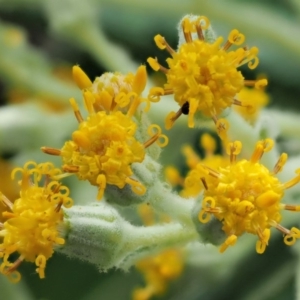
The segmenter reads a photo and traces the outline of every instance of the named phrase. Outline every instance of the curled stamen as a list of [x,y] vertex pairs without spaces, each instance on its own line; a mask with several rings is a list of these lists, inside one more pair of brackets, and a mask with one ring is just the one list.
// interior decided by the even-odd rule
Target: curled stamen
[[160,96],[166,95],[165,94],[165,90],[163,88],[159,87],[152,87],[149,92],[148,99],[152,102],[158,102],[160,100]]
[[42,279],[45,278],[45,271],[46,263],[46,259],[44,255],[38,255],[35,261],[35,263],[38,268],[37,267],[36,272],[40,275],[38,276]]
[[202,208],[208,208],[206,207],[214,208],[215,206],[215,199],[212,197],[205,197],[203,201],[202,202]]
[[246,51],[243,58],[239,63],[239,65],[242,65],[248,63],[249,70],[250,69],[255,69],[259,63],[259,60],[257,56],[258,52],[258,48],[256,47],[252,47],[250,50],[246,49],[245,49]]
[[260,229],[257,230],[257,235],[258,235],[260,239],[257,241],[256,245],[256,249],[257,253],[261,254],[264,253],[265,250],[267,245],[270,238],[270,235],[271,233],[269,228],[266,228],[262,233]]
[[245,40],[245,36],[242,34],[236,29],[235,29],[231,31],[228,37],[228,39],[224,46],[223,45],[223,50],[226,51],[234,44],[235,45],[241,45]]
[[288,234],[284,237],[284,241],[286,245],[290,246],[294,244],[295,244],[296,240],[300,238],[300,230],[298,228],[292,227],[289,234]]
[[[168,143],[168,138],[167,136],[162,134],[161,128],[157,125],[155,124],[151,124],[148,129],[148,133],[151,137],[149,140],[144,143],[144,147],[146,148],[153,144],[155,141],[161,147],[163,147],[167,145]],[[156,134],[155,132],[156,130]]]
[[202,16],[198,17],[196,21],[196,25],[202,26],[200,27],[204,30],[208,29],[209,25],[210,27],[210,22],[208,18],[205,16]]
[[13,283],[16,283],[20,281],[21,277],[20,273],[17,271],[16,270],[24,260],[24,257],[21,255],[13,264],[9,263],[8,268],[7,266],[4,262],[1,266],[1,272],[7,276],[9,280]]
[[228,39],[228,41],[232,44],[236,45],[240,45],[244,43],[245,39],[245,36],[238,31],[237,29],[233,29],[230,33]]

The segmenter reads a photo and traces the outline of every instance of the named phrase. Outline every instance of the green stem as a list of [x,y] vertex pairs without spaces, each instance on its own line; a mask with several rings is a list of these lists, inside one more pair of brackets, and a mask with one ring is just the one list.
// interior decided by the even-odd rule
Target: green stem
[[129,251],[134,251],[138,247],[148,247],[156,249],[156,251],[173,247],[177,247],[185,245],[190,242],[197,240],[199,240],[199,236],[194,228],[183,227],[180,223],[169,223],[162,225],[157,225],[146,227],[135,227],[131,225],[131,230],[129,230],[130,234],[126,239],[129,239],[128,248]]

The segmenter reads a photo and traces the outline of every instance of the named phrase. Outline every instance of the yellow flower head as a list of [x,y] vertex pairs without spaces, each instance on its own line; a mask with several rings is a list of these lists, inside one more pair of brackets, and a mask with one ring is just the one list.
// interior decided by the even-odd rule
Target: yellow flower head
[[257,235],[258,239],[256,246],[257,253],[263,253],[268,243],[270,236],[270,228],[274,227],[285,235],[284,240],[285,244],[290,245],[294,244],[297,238],[300,238],[300,230],[294,227],[289,230],[280,225],[281,216],[280,212],[282,209],[294,211],[300,211],[300,206],[287,205],[280,202],[284,194],[284,190],[289,188],[296,184],[300,181],[300,169],[296,170],[297,175],[295,178],[285,183],[281,183],[275,175],[281,171],[287,159],[287,153],[282,153],[272,172],[259,162],[264,152],[271,150],[274,142],[270,138],[257,143],[255,150],[250,160],[244,159],[237,161],[237,155],[241,152],[242,144],[238,141],[229,143],[227,149],[230,159],[230,164],[225,167],[214,169],[199,163],[196,169],[190,176],[190,180],[203,182],[204,189],[202,208],[199,214],[199,221],[206,224],[211,218],[212,215],[223,223],[222,229],[228,237],[221,246],[220,251],[224,252],[229,245],[234,245],[238,237],[246,232]]
[[[88,88],[83,92],[85,106],[89,114],[85,121],[74,98],[70,100],[79,125],[78,129],[72,133],[72,140],[66,142],[62,149],[58,149],[43,147],[41,151],[53,155],[61,155],[64,164],[62,169],[69,174],[75,173],[80,180],[87,180],[93,185],[98,186],[98,199],[102,198],[107,184],[114,185],[122,189],[127,184],[131,185],[133,191],[140,195],[144,194],[146,189],[140,182],[130,177],[134,174],[131,168],[131,164],[143,161],[145,156],[145,149],[155,142],[162,147],[166,145],[168,141],[166,136],[161,134],[161,128],[157,125],[149,125],[148,132],[151,138],[143,144],[136,140],[135,135],[137,126],[132,117],[142,100],[137,94],[143,90],[142,86],[146,75],[145,66],[139,68],[135,77],[131,74],[127,76],[116,74],[112,77],[105,74],[96,80],[99,93],[91,93],[89,86],[89,79],[79,67],[73,67],[74,79],[81,88]],[[65,173],[61,176],[68,176]],[[126,107],[126,112],[122,109]],[[128,93],[125,93],[125,88]]]
[[[0,248],[0,257],[2,257],[2,263],[0,267],[1,273],[7,275],[11,281],[16,282],[20,280],[20,274],[16,270],[22,261],[34,262],[38,266],[36,270],[40,278],[45,278],[45,273],[46,261],[53,255],[55,245],[63,245],[65,241],[60,235],[58,228],[63,221],[64,214],[61,208],[62,206],[69,208],[73,203],[72,199],[68,197],[69,193],[68,188],[52,178],[62,173],[50,163],[37,164],[33,162],[29,162],[24,165],[24,168],[15,168],[12,173],[12,179],[19,171],[22,175],[20,183],[21,188],[20,193],[20,198],[16,199],[13,203],[0,192],[0,199],[3,205],[7,207],[8,211],[3,212],[3,216],[8,220],[0,224],[1,229],[0,234],[3,238]],[[15,253],[19,253],[19,257],[13,262],[10,261],[10,256]]]
[[131,73],[124,75],[118,72],[112,73],[107,72],[96,78],[93,83],[79,66],[73,66],[73,78],[77,85],[82,91],[86,108],[90,114],[96,111],[113,111],[122,110],[123,112],[127,112],[130,117],[134,114],[139,104],[144,101],[148,101],[140,97],[146,85],[147,79],[147,75],[145,66],[139,66],[135,75]]
[[[258,50],[256,47],[249,49],[245,47],[240,47],[232,51],[228,51],[232,45],[240,46],[244,42],[245,36],[235,29],[230,32],[227,42],[222,45],[223,41],[223,37],[219,37],[213,42],[209,42],[204,39],[204,32],[210,25],[209,20],[204,16],[189,18],[187,17],[182,20],[182,28],[185,39],[185,43],[181,44],[177,51],[173,50],[162,35],[157,35],[154,39],[159,49],[166,49],[172,57],[167,59],[168,68],[161,66],[155,58],[148,58],[148,62],[152,68],[156,71],[160,70],[166,74],[167,82],[163,88],[156,87],[151,90],[149,95],[150,101],[158,101],[160,96],[174,94],[175,101],[181,106],[177,113],[172,112],[167,116],[166,123],[166,128],[171,128],[175,120],[182,114],[188,114],[188,127],[194,127],[194,116],[196,112],[200,112],[206,116],[212,117],[215,123],[218,121],[217,116],[225,109],[233,104],[244,105],[234,99],[236,94],[240,92],[244,85],[259,87],[267,84],[267,80],[251,81],[245,80],[240,71],[236,69],[242,65],[247,64],[250,69],[254,69],[258,64],[258,60],[257,56]],[[219,129],[222,124],[216,124]],[[192,38],[196,33],[197,39]]]
[[175,249],[170,249],[152,257],[146,258],[140,261],[136,264],[136,268],[144,275],[145,280],[147,283],[144,288],[139,288],[134,290],[133,295],[133,300],[148,300],[153,296],[157,296],[163,294],[166,290],[169,281],[173,280],[179,277],[183,270],[184,265],[183,254],[181,250]]

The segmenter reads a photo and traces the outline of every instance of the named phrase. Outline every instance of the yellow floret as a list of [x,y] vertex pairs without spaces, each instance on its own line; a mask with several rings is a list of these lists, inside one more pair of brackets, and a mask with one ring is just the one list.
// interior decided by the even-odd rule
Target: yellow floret
[[[16,168],[12,173],[13,178],[19,171],[22,175],[20,183],[21,188],[20,197],[12,203],[2,194],[0,194],[0,201],[9,209],[2,215],[7,219],[1,226],[0,235],[4,238],[0,246],[0,255],[3,260],[0,268],[1,272],[9,277],[14,283],[20,279],[20,274],[16,270],[22,261],[27,261],[35,263],[37,267],[36,270],[40,278],[45,278],[45,273],[46,261],[51,257],[54,252],[54,247],[58,245],[63,245],[65,241],[60,235],[58,228],[63,221],[64,214],[61,208],[63,206],[67,208],[72,206],[73,202],[69,196],[69,189],[52,178],[62,173],[50,163],[37,164],[33,162],[29,162],[22,168]],[[14,262],[10,262],[11,254],[18,253],[20,257]]]
[[[258,60],[257,56],[258,50],[256,47],[249,49],[245,47],[241,47],[231,51],[227,50],[233,45],[241,45],[245,39],[244,35],[240,33],[235,29],[230,32],[227,42],[222,47],[223,38],[219,37],[213,42],[208,42],[204,39],[203,30],[207,29],[209,25],[209,21],[206,17],[202,16],[195,19],[184,18],[182,22],[182,29],[184,34],[185,42],[180,45],[177,51],[173,50],[162,36],[157,35],[154,39],[159,49],[165,49],[170,53],[171,57],[167,59],[168,68],[161,66],[156,59],[149,57],[148,62],[155,71],[159,70],[165,73],[167,80],[163,90],[158,92],[155,88],[150,90],[149,97],[150,101],[164,95],[174,94],[174,98],[180,107],[179,111],[168,116],[166,122],[166,128],[168,129],[172,127],[175,120],[182,114],[188,114],[188,127],[194,127],[194,115],[199,112],[206,116],[212,117],[216,124],[217,118],[223,110],[234,104],[244,106],[242,103],[233,98],[241,91],[244,86],[252,86],[259,87],[267,84],[267,80],[253,81],[246,81],[238,69],[241,65],[248,64],[249,69],[254,69],[258,64]],[[197,34],[198,39],[193,39],[192,34]]]
[[300,181],[299,171],[297,170],[298,175],[291,180],[285,183],[281,183],[276,175],[282,168],[287,158],[286,153],[282,154],[272,172],[259,162],[263,154],[271,149],[274,143],[270,138],[257,143],[255,150],[250,160],[244,159],[237,161],[237,155],[240,153],[242,145],[239,141],[228,144],[227,151],[230,157],[230,164],[214,169],[202,164],[198,164],[196,170],[187,177],[194,182],[198,181],[198,185],[204,185],[204,191],[202,208],[199,214],[199,221],[203,223],[209,222],[212,215],[223,223],[222,229],[228,237],[225,242],[221,245],[220,251],[224,252],[229,245],[234,245],[238,237],[244,233],[248,233],[257,235],[259,240],[256,245],[256,249],[258,253],[263,253],[268,243],[270,236],[270,228],[274,227],[285,235],[284,241],[287,245],[291,245],[295,243],[296,239],[300,238],[300,231],[296,228],[289,230],[280,225],[281,217],[280,211],[283,209],[294,211],[299,211],[300,206],[288,205],[281,204],[285,189],[289,188],[296,184]]
[[68,176],[73,173],[81,180],[87,180],[93,185],[98,186],[98,200],[102,198],[107,185],[114,185],[122,189],[128,183],[136,194],[142,195],[147,191],[143,184],[131,177],[133,172],[130,166],[134,163],[143,161],[145,156],[145,149],[155,143],[162,147],[167,146],[168,138],[162,132],[160,126],[153,124],[148,127],[149,139],[141,142],[136,139],[135,135],[137,127],[133,117],[142,101],[147,101],[140,96],[146,85],[147,75],[145,66],[140,66],[135,75],[131,74],[123,75],[119,73],[106,73],[99,77],[90,85],[86,74],[76,65],[73,69],[73,76],[79,87],[86,87],[83,91],[84,104],[89,116],[85,120],[75,99],[71,97],[70,102],[79,125],[78,129],[72,133],[72,140],[67,141],[61,149],[42,147],[42,151],[51,155],[61,156],[64,164],[63,169],[66,173],[59,177]]

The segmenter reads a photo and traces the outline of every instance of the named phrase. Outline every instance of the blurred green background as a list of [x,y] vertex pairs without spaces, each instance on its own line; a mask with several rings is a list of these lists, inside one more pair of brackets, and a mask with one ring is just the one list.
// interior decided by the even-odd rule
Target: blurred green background
[[[106,71],[134,72],[137,65],[144,64],[149,56],[158,57],[161,62],[167,57],[166,53],[158,50],[152,38],[158,33],[164,36],[173,47],[177,47],[177,25],[182,16],[188,13],[206,15],[210,20],[217,34],[226,37],[231,29],[236,28],[246,35],[246,45],[259,47],[260,66],[253,71],[243,68],[243,75],[249,79],[254,79],[261,74],[265,74],[269,80],[267,91],[271,99],[270,107],[283,113],[292,111],[297,121],[300,108],[300,0],[164,0],[125,0],[0,0],[0,152],[2,164],[9,162],[11,166],[22,164],[29,159],[46,159],[39,152],[39,147],[45,145],[59,147],[68,136],[76,123],[68,104],[69,97],[81,98],[80,92],[71,81],[71,66],[78,63],[92,80]],[[180,279],[171,284],[167,294],[159,299],[179,300],[214,299],[256,299],[273,300],[300,299],[299,257],[300,245],[290,248],[284,245],[280,234],[274,235],[264,255],[255,254],[255,241],[250,238],[241,239],[237,245],[223,254],[208,245],[190,250],[185,270]],[[143,279],[133,267],[127,274],[114,269],[103,275],[93,266],[55,254],[47,264],[46,279],[39,280],[32,264],[23,263],[21,267],[22,281],[16,285],[11,284],[4,277],[0,277],[0,300],[23,299],[57,300],[130,299],[133,288],[144,285]],[[164,164],[173,163],[181,168],[183,159],[180,154],[180,147],[185,141],[197,145],[200,131],[179,126],[169,132],[170,144],[161,156]],[[295,124],[294,141],[288,145],[293,155],[299,153],[300,126]],[[169,104],[162,101],[153,114],[153,121],[162,123],[157,117]],[[285,132],[278,135],[279,149],[285,149],[289,136]],[[155,82],[161,82],[162,78],[148,69],[149,77]],[[81,199],[88,192],[88,188],[83,188],[73,196]],[[287,214],[287,226],[299,225],[295,217],[290,220]],[[9,174],[1,164],[1,180]]]

